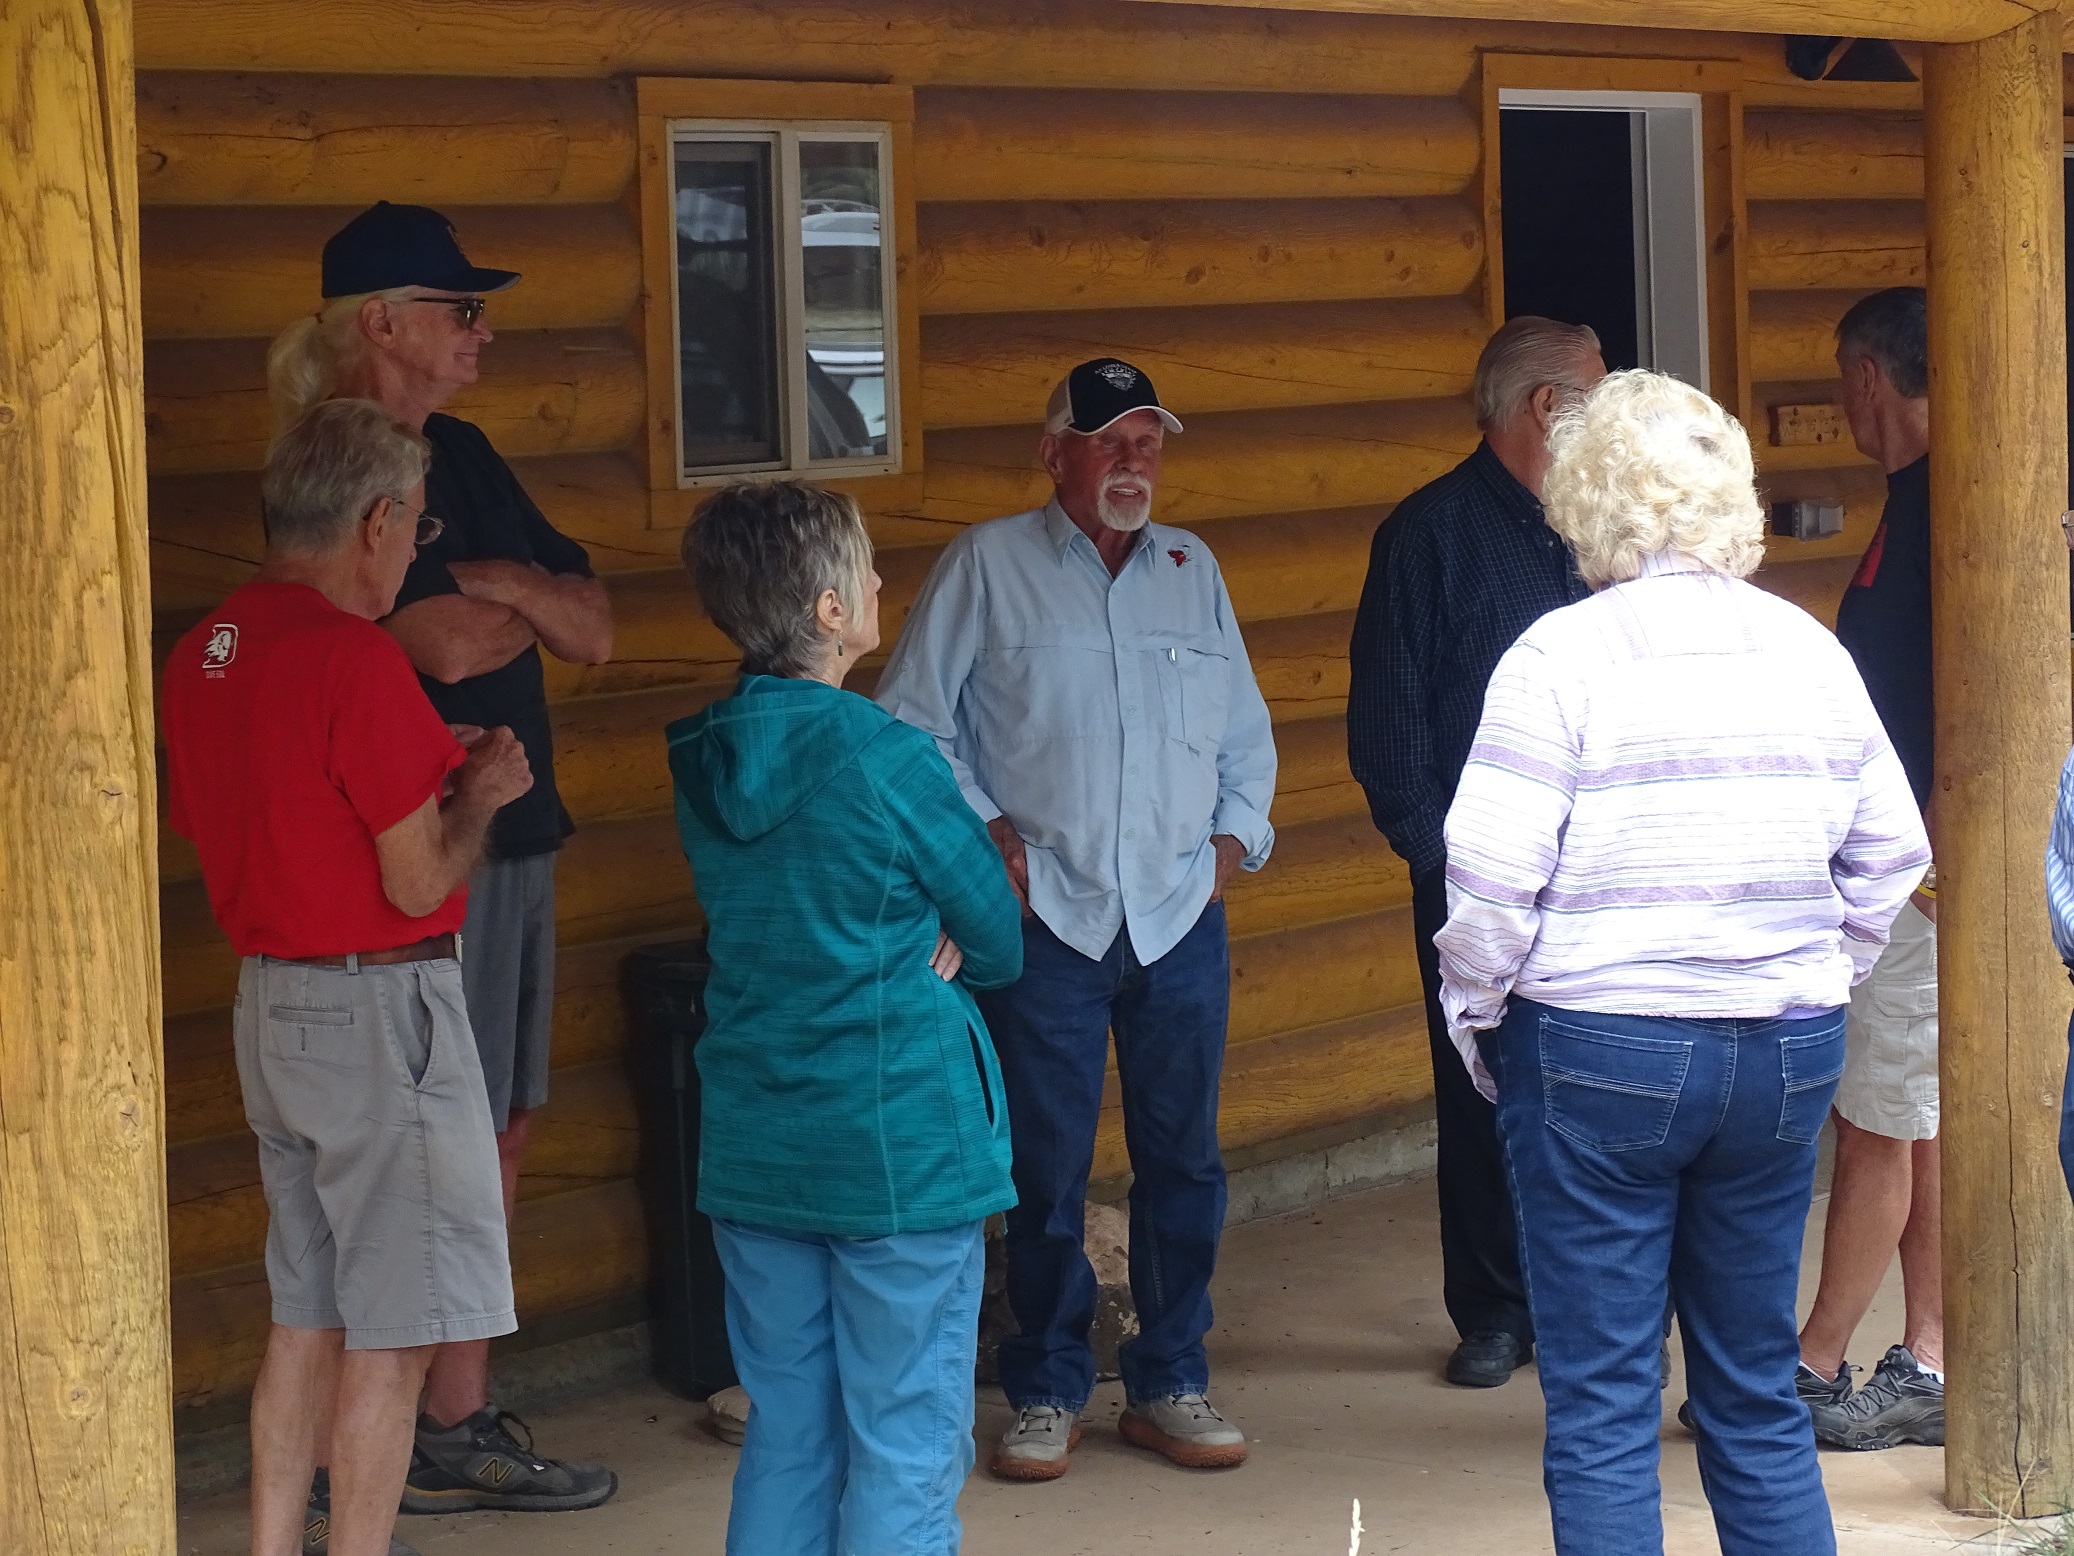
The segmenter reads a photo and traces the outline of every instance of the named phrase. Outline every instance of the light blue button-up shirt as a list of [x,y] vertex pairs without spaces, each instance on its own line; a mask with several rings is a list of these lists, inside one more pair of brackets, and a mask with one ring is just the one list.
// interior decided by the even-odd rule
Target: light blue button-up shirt
[[1148,523],[1124,567],[1113,579],[1095,546],[1056,504],[971,527],[950,545],[921,589],[878,688],[886,710],[935,736],[971,806],[985,821],[1006,814],[1026,844],[1031,908],[1061,940],[1092,959],[1104,956],[1124,926],[1142,964],[1163,956],[1195,925],[1215,884],[1214,834],[1230,834],[1246,847],[1245,868],[1257,871],[1273,847],[1269,813],[1277,764],[1270,717],[1253,675],[1219,568],[1203,541],[1183,530]]

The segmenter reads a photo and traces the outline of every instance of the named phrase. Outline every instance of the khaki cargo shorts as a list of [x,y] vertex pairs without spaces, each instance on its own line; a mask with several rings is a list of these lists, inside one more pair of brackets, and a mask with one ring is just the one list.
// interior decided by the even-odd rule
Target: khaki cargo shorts
[[1939,1128],[1938,1002],[1936,927],[1910,900],[1895,920],[1890,942],[1867,979],[1853,990],[1847,1022],[1847,1057],[1833,1106],[1844,1119],[1866,1131],[1903,1141],[1936,1138]]
[[449,959],[347,970],[255,957],[243,961],[234,1016],[234,1044],[247,1119],[257,1138],[269,1220],[266,1259],[274,1322],[299,1329],[343,1328],[348,1349],[388,1349],[498,1336],[516,1328],[498,1158],[480,1064],[467,1021],[459,962]]

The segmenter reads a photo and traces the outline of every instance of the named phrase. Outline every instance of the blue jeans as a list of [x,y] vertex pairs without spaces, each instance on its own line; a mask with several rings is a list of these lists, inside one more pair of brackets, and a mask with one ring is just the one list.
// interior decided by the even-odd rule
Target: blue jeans
[[1547,1411],[1544,1474],[1560,1556],[1661,1556],[1659,1348],[1667,1299],[1674,1301],[1682,1330],[1699,1463],[1724,1556],[1829,1556],[1836,1548],[1807,1408],[1796,1397],[1798,1275],[1820,1131],[1846,1056],[1842,1009],[1804,1020],[1694,1020],[1564,1011],[1515,997],[1501,1026],[1482,1040],[1486,1063],[1497,1082],[1499,1124],[1519,1215],[1522,1259]]
[[1036,917],[1025,918],[1024,972],[1016,984],[978,996],[1001,1063],[1009,1109],[1018,1205],[1006,1215],[1007,1293],[1021,1333],[1002,1340],[1000,1381],[1012,1405],[1084,1409],[1096,1375],[1088,1339],[1098,1288],[1083,1245],[1083,1210],[1101,1104],[1110,1033],[1114,1030],[1127,1146],[1134,1178],[1130,1194],[1130,1276],[1141,1332],[1122,1348],[1121,1372],[1132,1403],[1208,1389],[1208,1363],[1203,1341],[1213,1319],[1209,1291],[1226,1205],[1225,1174],[1216,1134],[1218,1090],[1228,1025],[1230,968],[1224,907],[1212,902],[1180,943],[1148,967],[1137,960],[1125,930],[1099,961],[1066,946]]
[[861,1240],[715,1221],[712,1228],[727,1284],[727,1320],[738,1376],[753,1405],[735,1481],[725,1551],[732,1556],[952,1556],[961,1544],[955,1502],[973,1462],[974,1370],[983,1270],[982,1223]]
[[2059,1150],[2064,1176],[2069,1187],[2070,1194],[2074,1194],[2074,1021],[2070,1021],[2069,1034],[2070,1061],[2068,1073],[2063,1090],[2063,1107],[2059,1146]]

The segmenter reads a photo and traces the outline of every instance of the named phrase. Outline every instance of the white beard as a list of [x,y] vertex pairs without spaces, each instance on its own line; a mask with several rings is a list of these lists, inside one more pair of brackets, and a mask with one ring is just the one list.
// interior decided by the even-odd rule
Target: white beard
[[1148,523],[1152,501],[1152,490],[1148,484],[1144,497],[1127,505],[1118,503],[1106,488],[1097,495],[1097,514],[1101,522],[1111,530],[1128,533],[1142,529]]

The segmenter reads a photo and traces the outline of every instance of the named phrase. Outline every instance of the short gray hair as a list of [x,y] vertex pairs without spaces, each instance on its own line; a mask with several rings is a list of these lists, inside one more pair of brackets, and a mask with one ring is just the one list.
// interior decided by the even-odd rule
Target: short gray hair
[[1736,419],[1706,394],[1667,375],[1641,370],[1615,372],[1552,421],[1548,440],[1552,463],[1545,480],[1544,501],[1548,524],[1572,547],[1580,577],[1593,588],[1632,581],[1650,556],[1672,554],[1708,571],[1740,579],[1756,569],[1764,555],[1764,512],[1755,491],[1753,457],[1748,437]]
[[372,400],[347,398],[320,402],[278,436],[269,449],[261,484],[262,513],[269,550],[284,554],[323,554],[344,542],[381,497],[401,499],[423,479],[432,459],[428,441]]
[[1541,316],[1521,315],[1500,326],[1485,345],[1476,366],[1473,393],[1478,427],[1486,432],[1511,422],[1541,386],[1551,384],[1580,391],[1590,386],[1581,382],[1583,359],[1601,350],[1600,339],[1589,326],[1568,324]]
[[1921,399],[1928,395],[1927,296],[1923,287],[1907,286],[1881,290],[1859,300],[1841,318],[1835,335],[1843,358],[1869,357],[1877,364],[1893,389],[1904,398]]
[[680,553],[708,616],[741,651],[743,672],[799,678],[817,674],[833,650],[818,624],[815,607],[823,591],[833,589],[850,617],[861,615],[873,548],[862,518],[852,498],[803,481],[729,484],[703,501],[685,531]]

